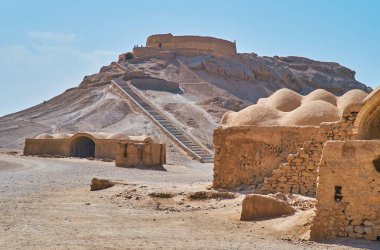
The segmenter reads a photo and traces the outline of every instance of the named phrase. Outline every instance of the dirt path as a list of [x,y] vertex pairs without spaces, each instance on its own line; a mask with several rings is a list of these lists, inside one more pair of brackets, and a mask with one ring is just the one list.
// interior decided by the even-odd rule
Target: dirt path
[[[130,248],[231,249],[346,249],[352,246],[376,249],[376,244],[360,241],[336,241],[331,244],[323,244],[300,240],[299,236],[304,233],[312,211],[300,212],[291,217],[255,222],[239,222],[243,195],[237,194],[235,199],[191,200],[188,196],[189,192],[207,190],[212,177],[212,164],[195,164],[178,166],[166,165],[165,171],[117,168],[111,163],[74,159],[45,159],[33,157],[7,156],[0,154],[0,209],[1,213],[0,226],[0,249],[125,249]],[[93,177],[123,180],[124,184],[119,184],[109,189],[93,192],[89,192],[89,183]],[[153,197],[152,193],[170,194],[170,198]]]

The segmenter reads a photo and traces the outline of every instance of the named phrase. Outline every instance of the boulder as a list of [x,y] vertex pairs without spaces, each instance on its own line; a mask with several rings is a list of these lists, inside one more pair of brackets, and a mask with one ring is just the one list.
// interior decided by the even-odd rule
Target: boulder
[[254,194],[251,195],[247,195],[244,199],[242,203],[242,211],[240,220],[245,221],[258,220],[258,219],[279,217],[285,215],[290,215],[297,211],[286,202],[269,196]]
[[96,191],[106,189],[111,187],[115,185],[116,183],[112,181],[105,179],[101,179],[93,178],[91,183],[91,187],[90,191]]

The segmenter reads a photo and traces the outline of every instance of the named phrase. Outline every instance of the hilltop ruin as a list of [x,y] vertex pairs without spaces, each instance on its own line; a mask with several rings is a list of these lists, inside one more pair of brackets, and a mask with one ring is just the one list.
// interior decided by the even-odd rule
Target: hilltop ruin
[[[236,43],[225,40],[212,37],[190,36],[175,36],[169,33],[170,34],[160,34],[149,36],[147,39],[145,47],[134,47],[132,53],[135,58],[156,55],[162,53],[174,52],[181,56],[197,56],[202,54],[205,55],[213,55],[219,57],[224,57],[233,59],[237,58]],[[124,61],[126,58],[126,54],[119,55],[119,61]]]

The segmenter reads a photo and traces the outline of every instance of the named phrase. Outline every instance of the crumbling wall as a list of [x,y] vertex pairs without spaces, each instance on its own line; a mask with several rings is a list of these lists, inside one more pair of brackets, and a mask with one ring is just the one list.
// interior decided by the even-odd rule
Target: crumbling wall
[[274,168],[278,167],[281,162],[285,162],[290,153],[295,153],[302,144],[313,136],[318,135],[318,127],[311,126],[287,127],[274,126],[270,127],[252,126],[243,126],[239,127],[220,127],[215,130],[213,139],[215,151],[214,162],[214,171],[213,188],[225,188],[236,187],[242,185],[249,185],[261,183],[265,177],[271,176]]
[[303,147],[298,149],[296,154],[290,154],[287,159],[287,163],[281,164],[279,168],[274,170],[271,177],[265,178],[262,190],[263,193],[272,193],[279,192],[299,194],[310,196],[315,196],[317,173],[317,166],[320,160],[320,154],[323,144],[320,140],[312,140],[304,143]]
[[310,196],[315,196],[318,165],[320,160],[324,143],[329,140],[349,140],[357,137],[353,133],[353,126],[357,113],[358,112],[345,112],[339,122],[321,123],[319,131],[319,135],[311,140],[304,143],[303,147],[298,149],[296,154],[290,154],[287,159],[287,163],[283,164],[277,169],[274,170],[271,177],[265,178],[264,184],[262,188],[262,193],[271,193],[280,192],[300,194]]
[[358,113],[359,112],[345,112],[342,116],[341,120],[337,122],[326,122],[321,124],[320,127],[320,131],[319,133],[322,141],[333,140],[349,140],[356,139],[357,137],[353,130],[356,117]]
[[183,51],[187,56],[191,51],[195,51],[199,53],[211,54],[217,56],[222,56],[230,58],[235,58],[237,54],[236,49],[236,44],[232,42],[225,40],[211,37],[193,36],[174,36],[171,34],[159,34],[147,37],[146,47],[158,48],[164,50],[177,51],[180,55]]
[[315,240],[336,237],[348,237],[361,239],[374,240],[379,239],[380,233],[380,169],[379,165],[380,145],[380,140],[364,141],[329,141],[324,145],[321,161],[319,166],[317,194],[316,214],[311,229],[311,239]]

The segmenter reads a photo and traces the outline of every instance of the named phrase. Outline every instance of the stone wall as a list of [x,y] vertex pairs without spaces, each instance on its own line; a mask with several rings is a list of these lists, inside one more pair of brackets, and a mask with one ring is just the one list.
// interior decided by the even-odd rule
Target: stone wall
[[353,134],[353,126],[357,112],[345,112],[339,122],[321,123],[319,131],[319,136],[311,140],[304,143],[302,148],[298,149],[296,154],[290,154],[287,159],[287,163],[281,164],[279,168],[274,170],[271,177],[265,178],[262,190],[263,193],[271,193],[280,192],[300,194],[315,197],[316,187],[316,183],[318,167],[320,160],[324,143],[329,140],[349,140],[355,138]]
[[345,112],[342,116],[341,120],[337,122],[321,123],[320,128],[320,134],[321,140],[325,141],[330,140],[350,140],[355,139],[357,135],[355,135],[353,131],[354,125],[355,120],[358,113],[356,112]]
[[319,166],[317,194],[316,214],[311,229],[311,239],[316,240],[337,237],[347,237],[371,240],[380,240],[380,168],[379,164],[380,148],[380,140],[364,141],[354,141],[329,141],[324,145],[321,161]]
[[121,141],[117,140],[103,139],[97,139],[99,140],[94,140],[95,142],[95,158],[102,159],[115,159],[116,155],[116,148],[117,144]]
[[264,193],[274,193],[278,192],[300,194],[311,196],[315,196],[317,173],[317,166],[320,160],[320,155],[323,145],[322,141],[316,140],[304,142],[303,147],[298,149],[296,154],[290,154],[287,159],[287,163],[281,164],[280,167],[272,172],[272,177],[265,178],[263,187],[261,191]]
[[25,141],[25,145],[23,154],[26,155],[41,155],[62,156],[69,156],[70,151],[69,146],[69,139],[26,139]]
[[189,50],[193,50],[199,53],[210,54],[217,56],[222,56],[230,58],[235,58],[237,54],[236,49],[236,44],[232,42],[225,40],[211,37],[193,36],[174,36],[171,34],[159,34],[147,37],[146,47],[158,48],[164,50],[176,51],[180,53],[182,49],[188,55]]
[[159,48],[147,47],[135,47],[132,52],[133,56],[139,58],[137,57],[142,57],[154,55],[159,54],[161,50]]
[[281,162],[285,162],[290,153],[296,153],[298,148],[302,147],[303,143],[318,134],[318,127],[311,126],[299,127],[284,127],[274,126],[270,127],[252,126],[243,126],[239,127],[232,127],[228,128],[220,127],[215,130],[213,139],[215,151],[214,162],[214,171],[213,188],[228,188],[246,185],[259,184],[267,177],[271,176],[273,169],[278,167]]
[[150,143],[118,143],[116,147],[116,155],[115,162],[117,166],[134,166],[138,165],[151,166],[160,166],[166,163],[166,144]]

